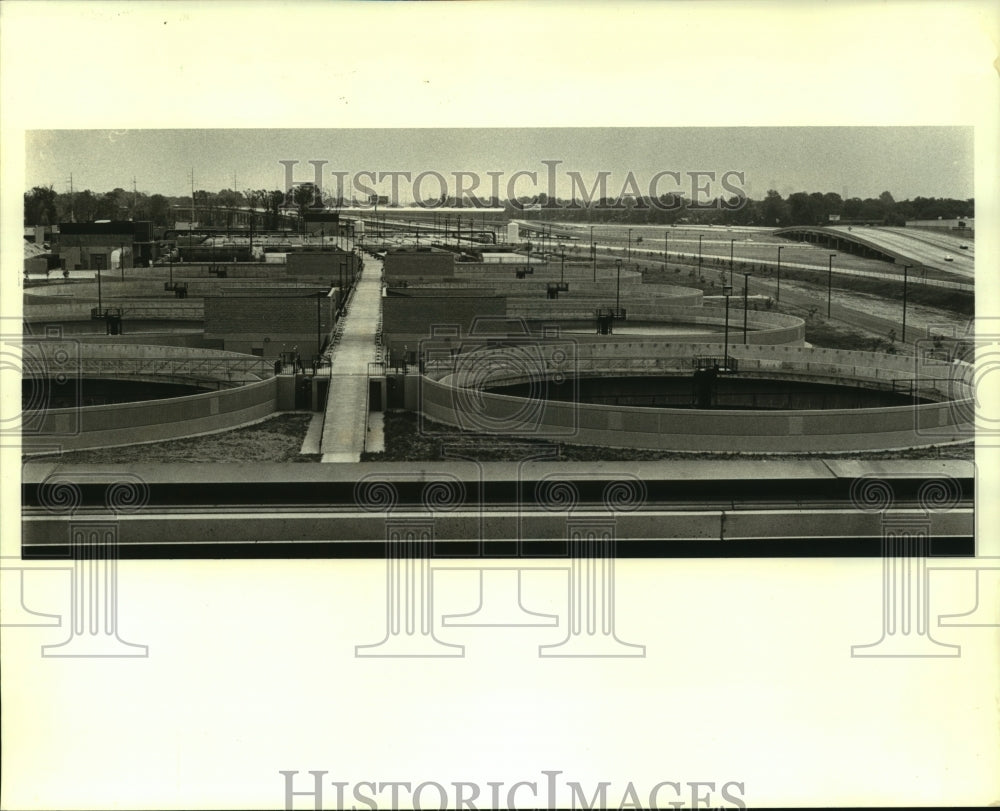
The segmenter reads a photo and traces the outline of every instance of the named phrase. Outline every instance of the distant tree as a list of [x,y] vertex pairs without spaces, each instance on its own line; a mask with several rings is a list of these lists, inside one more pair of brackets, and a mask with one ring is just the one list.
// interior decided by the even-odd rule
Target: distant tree
[[854,197],[843,202],[842,211],[842,216],[847,219],[856,219],[860,217],[863,204],[862,198]]
[[75,194],[72,207],[75,214],[76,221],[81,222],[87,222],[97,219],[98,203],[98,199],[91,190],[87,189]]
[[165,196],[161,194],[154,194],[149,197],[148,204],[148,215],[150,219],[154,224],[164,226],[168,225],[168,219],[170,212],[170,206],[169,202]]
[[265,192],[266,196],[266,209],[268,212],[269,228],[274,229],[278,229],[279,213],[285,202],[285,193],[279,190],[273,190],[269,192]]
[[761,217],[763,226],[776,227],[789,224],[788,206],[778,191],[772,189],[767,191],[766,195],[761,205]]
[[58,220],[56,206],[56,194],[52,186],[37,186],[32,188],[30,192],[24,194],[24,225],[29,226],[54,224]]

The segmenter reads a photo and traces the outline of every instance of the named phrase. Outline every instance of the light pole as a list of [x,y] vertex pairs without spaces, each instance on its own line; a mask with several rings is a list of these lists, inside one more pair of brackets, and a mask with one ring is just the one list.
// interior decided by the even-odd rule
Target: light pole
[[831,316],[832,294],[832,260],[837,254],[832,252],[828,257],[828,315],[827,313],[828,320]]
[[908,270],[912,268],[912,265],[904,265],[903,303],[902,330],[902,342],[906,343],[906,319],[907,297]]
[[735,239],[730,239],[731,246],[730,255],[730,275],[729,286],[732,287],[733,283],[734,248]]
[[703,278],[702,277],[702,243],[703,235],[699,235],[698,240],[699,244],[698,263],[698,267],[699,279]]
[[561,263],[561,272],[560,283],[564,285],[564,271],[565,253],[565,249],[564,245],[560,244],[559,246]]
[[322,350],[321,337],[321,310],[320,299],[323,293],[317,291],[316,296],[316,310],[317,322],[316,326],[317,330],[317,348],[316,355],[319,356]]
[[724,370],[728,370],[728,350],[729,310],[729,299],[733,292],[733,288],[731,284],[723,284],[723,292],[725,299],[725,319],[724,342],[724,361],[723,366]]
[[631,262],[631,236],[632,230],[630,227],[628,230],[628,238],[627,257],[627,261]]
[[616,311],[620,309],[620,274],[622,263],[620,258],[616,260],[617,277],[616,288]]
[[590,248],[592,256],[593,272],[593,281],[596,285],[596,245],[594,241],[594,226],[590,225]]
[[664,238],[665,242],[664,259],[664,271],[667,271],[669,236],[669,230],[665,230],[665,234]]
[[750,274],[748,273],[744,273],[744,312],[743,335],[743,342],[745,346],[747,343],[748,321],[748,281]]
[[99,260],[97,268],[97,274],[98,293],[99,305],[98,309],[102,311],[102,300],[101,277],[101,263]]
[[780,302],[780,282],[781,260],[781,252],[784,246],[778,246],[777,251],[777,277],[776,298],[776,302]]

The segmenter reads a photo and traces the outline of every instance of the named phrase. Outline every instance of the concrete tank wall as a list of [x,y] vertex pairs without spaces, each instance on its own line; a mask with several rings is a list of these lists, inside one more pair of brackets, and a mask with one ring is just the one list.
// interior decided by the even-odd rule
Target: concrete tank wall
[[23,435],[22,442],[24,453],[52,452],[53,445],[67,451],[180,438],[199,433],[233,428],[266,417],[276,411],[280,385],[294,384],[294,376],[282,376],[227,390],[164,400],[66,409],[52,409],[40,416],[39,420],[31,425],[31,432]]
[[[777,453],[782,452],[829,452],[913,447],[972,439],[971,367],[949,368],[959,395],[966,399],[913,406],[855,409],[776,411],[744,411],[671,409],[575,404],[467,391],[462,385],[462,374],[449,374],[438,380],[423,376],[420,383],[419,407],[428,418],[464,429],[555,440],[575,444],[658,450]],[[749,363],[755,368],[767,368],[816,380],[870,380],[919,379],[923,371],[912,358],[839,350],[813,350],[801,347],[741,347],[730,354]],[[600,368],[618,374],[637,372],[657,373],[653,364],[683,368],[685,359],[709,354],[719,346],[629,342],[603,345],[579,345],[577,358],[561,362],[563,373],[592,373]],[[550,371],[542,361],[536,377],[541,380]]]

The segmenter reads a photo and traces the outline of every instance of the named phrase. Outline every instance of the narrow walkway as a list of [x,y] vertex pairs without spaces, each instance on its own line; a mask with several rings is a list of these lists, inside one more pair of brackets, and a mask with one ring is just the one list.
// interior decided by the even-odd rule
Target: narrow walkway
[[314,413],[299,452],[301,454],[319,454],[321,451],[321,441],[324,419],[324,415],[320,413]]
[[368,363],[374,359],[376,334],[381,307],[381,287],[382,265],[380,261],[366,256],[353,298],[344,321],[342,337],[333,355],[330,386],[321,441],[322,462],[358,462],[365,443]]

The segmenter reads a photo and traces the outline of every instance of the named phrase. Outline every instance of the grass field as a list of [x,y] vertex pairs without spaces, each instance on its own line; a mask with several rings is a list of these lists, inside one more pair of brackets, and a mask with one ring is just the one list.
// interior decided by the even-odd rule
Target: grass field
[[838,454],[785,454],[781,455],[724,453],[687,453],[663,451],[620,449],[571,445],[543,440],[524,439],[466,432],[426,420],[420,421],[416,415],[408,412],[390,412],[385,415],[386,452],[363,455],[362,461],[396,461],[411,462],[436,461],[451,458],[466,458],[478,461],[511,461],[543,454],[560,461],[647,461],[710,458],[758,459],[823,458],[870,460],[905,459],[973,459],[973,443],[911,450]]
[[[71,463],[114,464],[192,462],[200,463],[223,462],[247,463],[262,462],[319,462],[320,454],[302,455],[299,451],[312,418],[312,413],[286,413],[274,416],[258,423],[229,431],[196,437],[115,448],[105,448],[68,452],[59,457],[60,462]],[[48,460],[54,457],[31,457]]]

